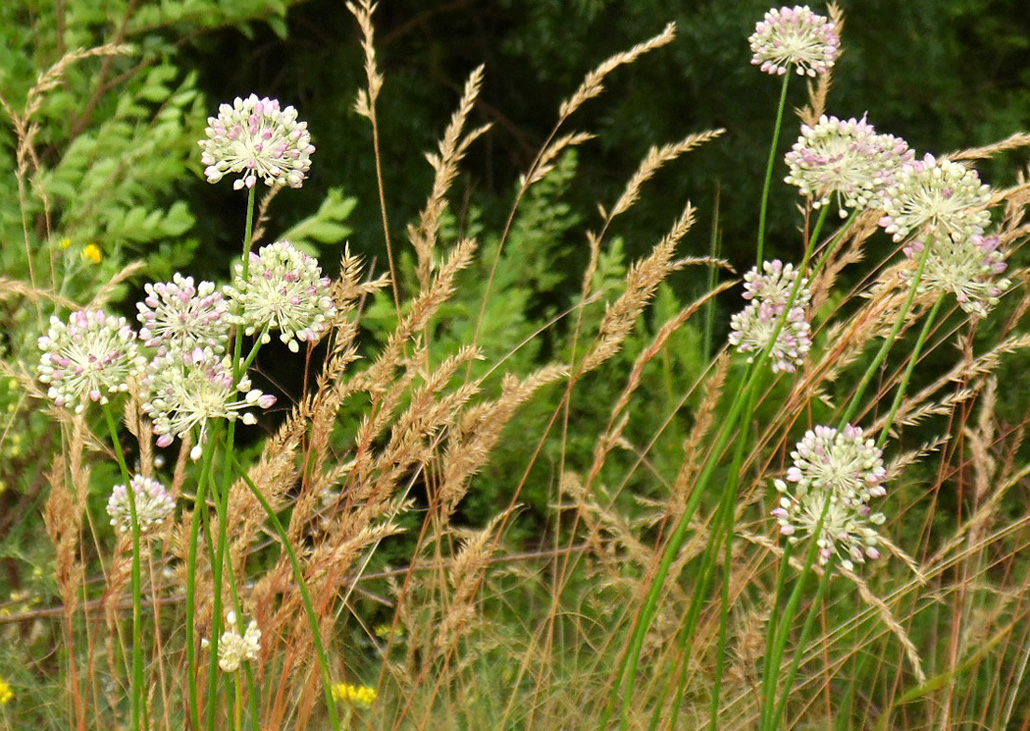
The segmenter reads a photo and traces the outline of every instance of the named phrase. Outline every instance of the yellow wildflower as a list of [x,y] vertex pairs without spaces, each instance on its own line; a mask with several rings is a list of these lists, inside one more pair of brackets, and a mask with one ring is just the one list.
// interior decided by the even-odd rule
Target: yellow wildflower
[[11,701],[14,697],[13,691],[10,685],[2,678],[0,678],[0,705],[5,705]]
[[85,247],[82,253],[83,258],[93,262],[95,264],[99,264],[102,260],[103,256],[100,247],[95,243],[91,243]]
[[338,702],[342,701],[359,708],[369,708],[375,701],[377,697],[377,693],[375,689],[371,687],[362,685],[358,686],[342,683],[333,684],[332,691],[333,698]]
[[60,241],[60,246],[62,249],[66,249],[70,247],[73,241],[69,238],[65,238]]
[[384,623],[375,626],[373,631],[376,636],[382,639],[387,639],[391,637],[400,638],[404,636],[404,628],[399,625],[395,628],[389,623]]

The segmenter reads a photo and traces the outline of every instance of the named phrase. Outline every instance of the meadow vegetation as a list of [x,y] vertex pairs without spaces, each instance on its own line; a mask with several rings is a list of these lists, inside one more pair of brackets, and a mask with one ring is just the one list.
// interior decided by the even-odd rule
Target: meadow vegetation
[[[879,126],[875,106],[860,118],[835,116],[834,70],[848,39],[840,7],[781,7],[751,20],[752,72],[779,90],[765,138],[748,141],[764,161],[750,218],[746,265],[722,257],[723,190],[704,210],[685,198],[652,241],[634,215],[668,192],[658,182],[727,140],[725,128],[696,129],[653,144],[616,195],[584,211],[570,203],[611,80],[674,44],[674,22],[596,64],[567,94],[497,217],[467,198],[459,183],[463,163],[495,132],[475,114],[489,71],[477,66],[456,93],[433,150],[385,156],[382,94],[391,84],[378,59],[375,4],[349,1],[365,76],[352,107],[369,132],[361,156],[375,200],[357,201],[334,186],[298,220],[277,225],[277,205],[310,189],[331,133],[309,126],[302,104],[246,93],[212,102],[176,61],[181,36],[261,25],[285,36],[286,2],[128,4],[100,45],[94,34],[109,18],[86,2],[30,15],[6,5],[9,61],[0,76],[3,151],[12,168],[0,182],[2,360],[0,364],[0,729],[814,729],[1029,728],[1030,598],[1026,357],[1027,134],[934,155]],[[236,254],[221,272],[194,182],[234,201]],[[419,214],[398,222],[391,180],[428,173]],[[57,40],[43,52],[26,53],[44,28]],[[1007,168],[996,185],[981,171]]]

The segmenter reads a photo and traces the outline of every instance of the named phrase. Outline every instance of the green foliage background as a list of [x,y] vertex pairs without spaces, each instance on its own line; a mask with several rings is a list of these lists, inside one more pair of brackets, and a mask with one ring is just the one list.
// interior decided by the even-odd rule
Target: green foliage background
[[[652,246],[690,198],[702,213],[683,254],[706,255],[717,219],[723,254],[742,270],[752,264],[757,210],[779,84],[751,65],[747,37],[770,4],[764,0],[435,0],[382,0],[376,18],[378,60],[386,82],[378,107],[392,240],[403,249],[404,228],[426,200],[432,173],[421,154],[435,147],[471,69],[485,62],[486,83],[469,126],[490,122],[494,130],[473,146],[453,193],[446,245],[463,235],[478,236],[483,254],[440,319],[434,337],[444,355],[469,339],[516,183],[553,126],[559,104],[601,60],[657,33],[671,19],[679,26],[675,43],[611,75],[607,94],[578,113],[569,127],[597,134],[526,199],[501,260],[483,326],[482,346],[492,362],[561,312],[575,299],[587,249],[582,230],[597,226],[596,203],[611,205],[649,147],[719,126],[728,134],[661,172],[640,204],[617,223],[597,276],[614,287],[630,261]],[[86,59],[68,67],[37,113],[38,185],[50,207],[18,188],[15,138],[8,124],[0,127],[0,260],[6,279],[28,280],[30,260],[38,273],[56,263],[60,295],[83,304],[129,260],[142,259],[146,267],[113,294],[131,319],[133,292],[176,271],[223,280],[238,249],[246,197],[204,180],[197,141],[218,104],[254,92],[297,106],[318,147],[305,188],[273,200],[266,241],[288,237],[317,254],[330,275],[343,242],[386,269],[369,125],[351,109],[356,93],[365,83],[357,26],[341,0],[174,0],[132,3],[127,0],[23,0],[0,4],[0,96],[20,114],[30,87],[67,51],[119,40],[133,45],[125,56]],[[1030,5],[1023,0],[852,0],[841,3],[848,21],[828,112],[842,118],[866,114],[878,130],[904,137],[920,154],[994,142],[1030,125]],[[10,378],[0,382],[4,437],[0,446],[0,536],[4,598],[23,589],[43,602],[54,596],[50,550],[37,520],[51,444],[47,423]],[[635,331],[623,355],[592,376],[569,412],[579,429],[567,444],[547,441],[521,499],[531,507],[513,538],[529,543],[539,531],[533,507],[548,504],[556,460],[584,469],[630,361],[660,324],[705,288],[707,269],[688,269],[659,293],[648,324]],[[646,373],[629,442],[646,442],[708,362],[699,330],[685,326]],[[468,522],[480,523],[508,502],[534,444],[513,439],[483,474],[462,509]],[[0,358],[31,367],[39,357],[34,343],[53,307],[10,296],[0,302]],[[799,250],[794,191],[774,186],[768,239],[771,255],[794,259]],[[650,475],[674,473],[689,418],[689,404],[648,453],[654,472],[638,472],[637,495],[660,489]],[[558,352],[567,323],[561,322],[512,356],[506,367],[524,374]],[[552,391],[519,413],[512,433],[539,435],[558,398]],[[382,300],[369,308],[364,322],[370,342],[386,336],[397,314]],[[1004,158],[980,171],[987,182],[1003,185],[1019,166]],[[299,374],[278,372],[266,361],[266,371],[288,396],[299,393]],[[94,472],[96,515],[115,477],[109,468]],[[614,474],[626,474],[636,458],[630,451],[610,461]],[[91,242],[102,246],[104,260],[92,266],[80,254]],[[38,637],[21,652],[46,651],[56,638]],[[404,546],[390,545],[377,561],[403,560]],[[788,121],[781,143],[785,151],[796,135],[796,122]],[[803,104],[803,84],[795,82],[788,103]],[[737,300],[722,300],[725,321]],[[600,318],[603,301],[585,316]],[[48,708],[43,690],[35,707]]]

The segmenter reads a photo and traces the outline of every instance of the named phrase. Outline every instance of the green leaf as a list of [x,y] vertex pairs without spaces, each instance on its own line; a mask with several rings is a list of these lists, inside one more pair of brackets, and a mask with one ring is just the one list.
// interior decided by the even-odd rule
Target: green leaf
[[314,244],[336,244],[345,240],[353,230],[349,227],[341,223],[349,217],[358,201],[352,197],[344,197],[342,188],[331,188],[327,193],[326,197],[315,214],[301,221],[283,234],[280,238],[291,242],[299,249],[309,254],[314,253]]

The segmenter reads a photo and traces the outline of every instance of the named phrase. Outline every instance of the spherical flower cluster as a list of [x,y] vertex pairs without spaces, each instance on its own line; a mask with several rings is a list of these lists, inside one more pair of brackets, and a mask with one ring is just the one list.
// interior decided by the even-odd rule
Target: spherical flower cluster
[[371,707],[377,698],[377,692],[374,688],[363,685],[359,686],[343,683],[335,683],[331,689],[333,699],[338,702],[343,702],[359,708],[367,708]]
[[885,212],[879,223],[898,243],[914,232],[939,240],[949,236],[954,242],[983,233],[990,222],[990,212],[985,209],[991,198],[990,186],[981,183],[977,173],[956,162],[944,159],[939,160],[928,154],[923,159],[907,163],[896,173],[894,182],[884,193],[882,206]]
[[[233,370],[229,359],[218,356],[209,348],[197,347],[185,353],[175,351],[156,357],[150,364],[143,379],[144,394],[143,411],[148,414],[153,422],[158,446],[165,447],[170,445],[175,437],[181,437],[197,426],[200,430],[200,438],[190,455],[196,460],[201,455],[208,419],[223,418],[233,421],[239,418],[247,425],[257,422],[253,414],[241,410],[255,406],[267,409],[275,403],[275,397],[253,388],[250,380],[245,374],[235,388],[233,384]],[[245,394],[243,399],[233,399],[237,392]]]
[[748,40],[753,54],[752,64],[759,65],[762,71],[774,75],[784,75],[791,64],[798,74],[813,77],[827,73],[834,64],[840,48],[840,39],[834,25],[825,17],[812,12],[808,6],[796,6],[769,10]]
[[245,99],[236,98],[233,104],[220,104],[218,118],[208,118],[207,139],[199,142],[203,151],[202,158],[208,183],[216,183],[227,173],[242,174],[234,183],[234,189],[253,188],[259,177],[269,186],[288,185],[293,188],[300,188],[310,167],[310,156],[316,148],[311,144],[306,122],[297,122],[297,111],[291,106],[281,109],[278,101],[251,95]]
[[[237,671],[245,660],[253,661],[259,658],[261,632],[255,620],[250,621],[245,632],[241,635],[237,628],[237,619],[234,611],[229,611],[226,616],[226,630],[220,637],[218,643],[218,665],[223,672],[230,673]],[[205,639],[202,643],[206,648],[209,643]]]
[[870,499],[884,496],[886,491],[883,485],[886,475],[881,451],[871,439],[865,439],[861,428],[847,424],[843,430],[821,426],[807,432],[791,454],[793,466],[788,469],[785,480],[776,479],[774,485],[781,495],[778,506],[772,512],[780,527],[780,532],[795,544],[806,536],[814,536],[818,547],[818,559],[822,566],[835,554],[847,570],[853,570],[855,564],[879,557],[877,527],[885,521],[883,514],[871,512]]
[[[794,372],[811,347],[810,328],[805,316],[811,295],[803,278],[796,297],[788,311],[787,305],[798,274],[791,264],[784,265],[778,260],[763,263],[762,274],[756,267],[746,274],[744,298],[752,301],[745,309],[731,317],[729,342],[743,353],[760,353],[771,344],[770,361],[773,372]],[[748,363],[753,361],[753,355],[748,358]]]
[[[130,481],[135,503],[137,521],[141,535],[146,534],[152,526],[159,525],[174,512],[175,502],[159,481],[136,474]],[[131,509],[128,491],[123,483],[114,487],[107,506],[107,512],[111,519],[110,523],[120,531],[125,532],[131,530]]]
[[[974,235],[957,240],[947,238],[933,242],[927,256],[920,284],[920,291],[950,292],[954,294],[961,308],[966,312],[977,317],[985,317],[1011,283],[1007,278],[999,277],[1007,268],[1004,256],[998,249],[1000,240],[995,236]],[[915,241],[904,248],[905,254],[913,259],[918,259],[924,247],[922,241]],[[911,279],[912,271],[902,274]]]
[[790,170],[785,182],[798,186],[802,195],[814,197],[813,205],[816,209],[829,204],[832,196],[837,198],[841,217],[847,216],[847,208],[860,210],[878,204],[879,195],[894,181],[894,174],[904,163],[912,160],[913,155],[905,141],[892,135],[878,134],[865,118],[844,121],[823,115],[814,127],[802,125],[801,135],[785,158]]
[[136,335],[123,317],[114,317],[97,310],[80,310],[70,314],[67,324],[55,316],[51,317],[48,335],[38,338],[38,346],[43,352],[37,370],[39,381],[49,385],[48,396],[60,407],[73,408],[76,413],[81,413],[89,401],[107,404],[109,394],[128,391],[128,380],[144,366],[146,360],[139,352]]
[[145,284],[146,298],[137,304],[138,313],[137,318],[142,325],[139,335],[148,347],[157,348],[157,355],[164,355],[173,349],[182,352],[191,351],[197,347],[209,347],[216,353],[224,352],[228,338],[230,326],[227,305],[222,294],[212,282],[202,281],[195,287],[193,277],[184,277],[177,272],[170,283]]
[[232,303],[235,322],[243,327],[248,336],[261,331],[263,343],[270,341],[269,330],[280,330],[280,340],[293,352],[299,352],[298,340],[314,343],[318,340],[336,311],[330,293],[330,280],[322,276],[317,260],[299,251],[286,241],[280,241],[261,248],[259,252],[250,254],[248,275],[244,280],[242,264],[237,264],[234,285],[224,290]]

